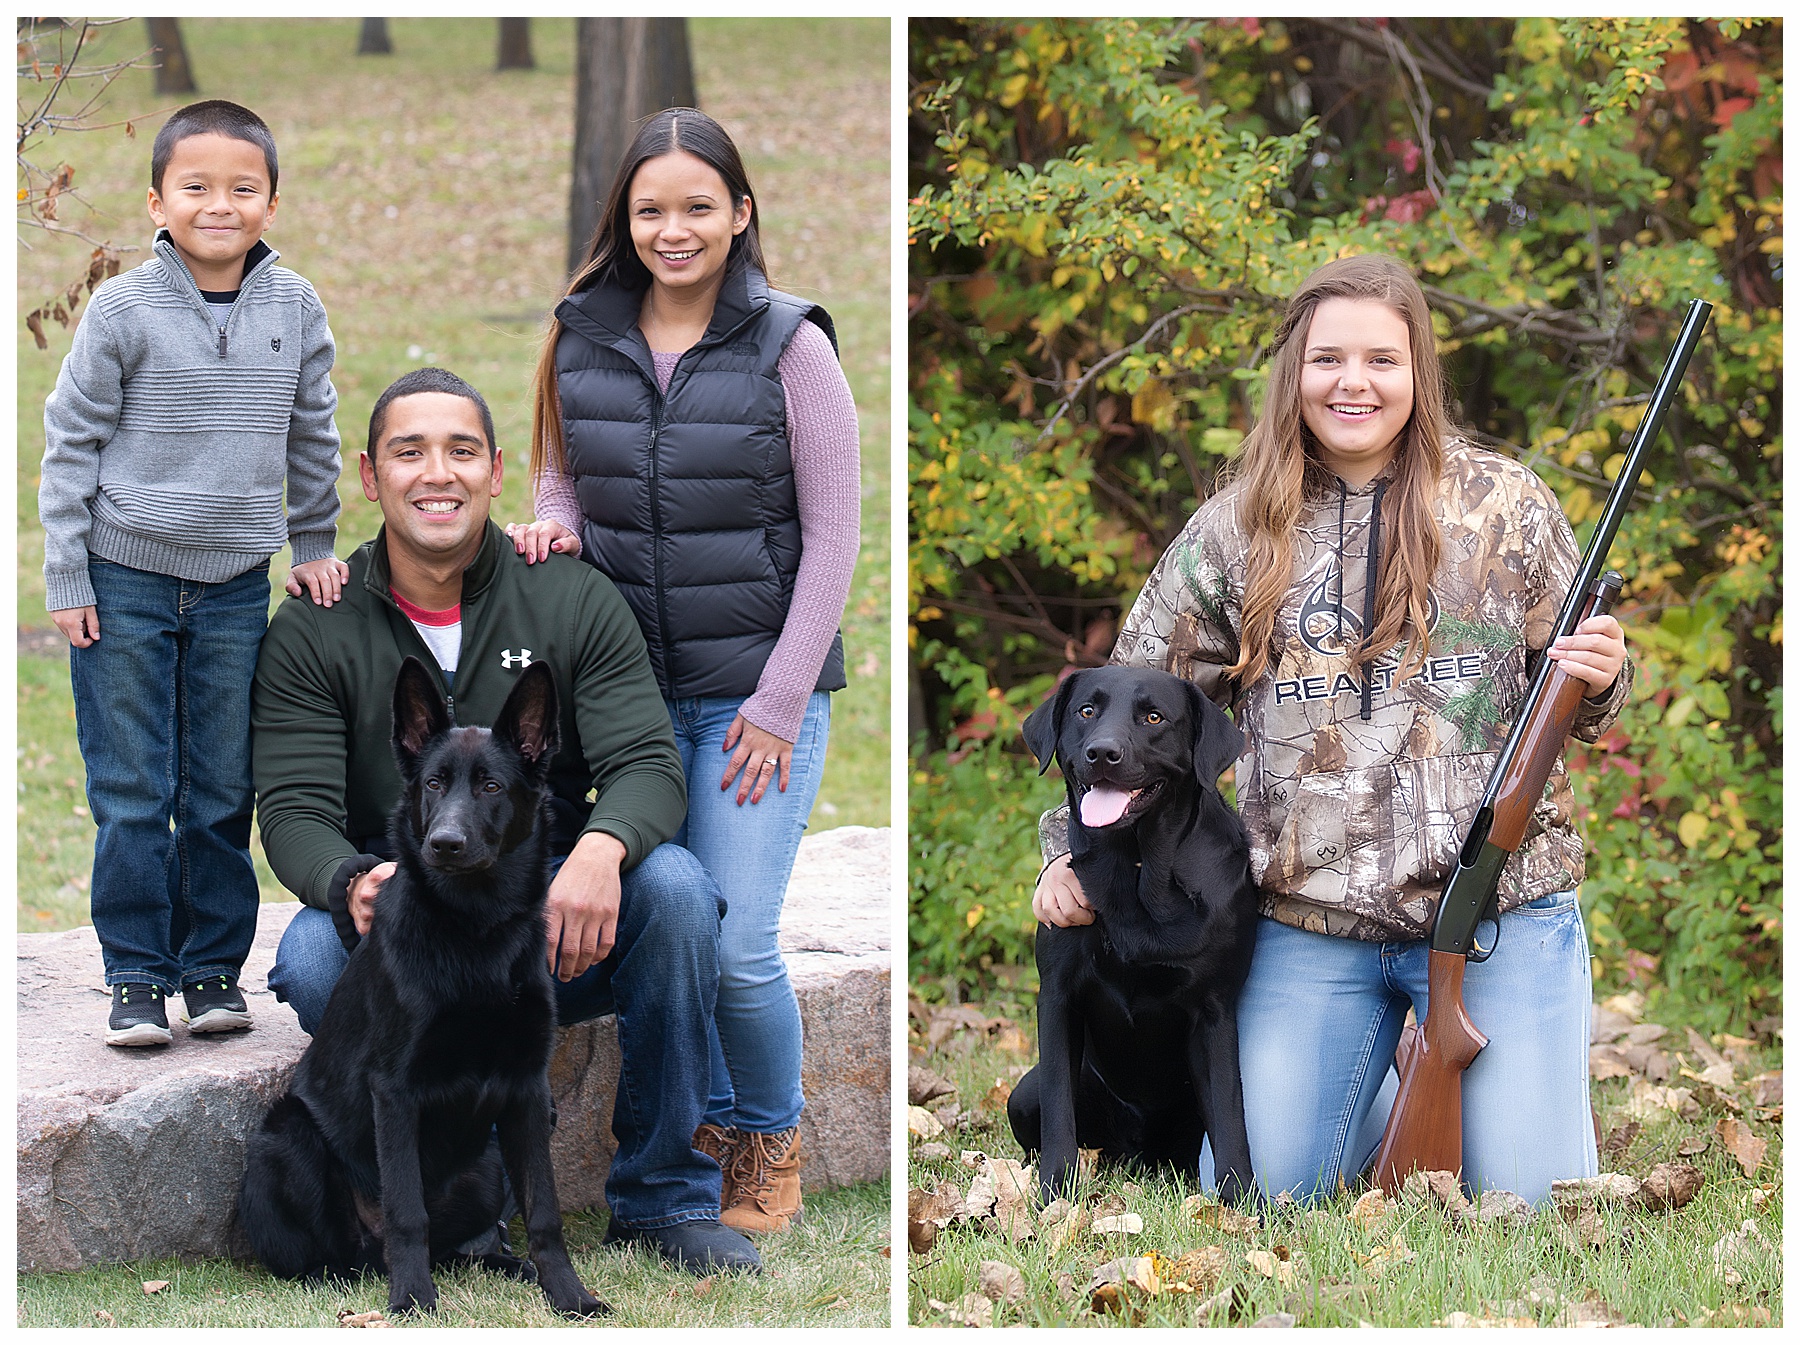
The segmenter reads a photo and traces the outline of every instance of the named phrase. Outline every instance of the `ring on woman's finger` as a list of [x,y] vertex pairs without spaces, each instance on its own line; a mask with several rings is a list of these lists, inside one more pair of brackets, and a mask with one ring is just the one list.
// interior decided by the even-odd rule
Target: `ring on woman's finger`
[[765,758],[762,764],[763,769],[769,769],[779,765],[779,757],[775,756],[771,756]]

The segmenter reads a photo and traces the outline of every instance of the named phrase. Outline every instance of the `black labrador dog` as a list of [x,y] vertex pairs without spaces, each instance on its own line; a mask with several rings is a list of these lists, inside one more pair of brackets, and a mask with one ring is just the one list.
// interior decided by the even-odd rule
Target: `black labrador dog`
[[308,1278],[387,1270],[390,1312],[436,1308],[431,1269],[453,1259],[457,1247],[494,1228],[503,1207],[502,1163],[523,1206],[533,1267],[507,1255],[483,1255],[485,1265],[537,1283],[559,1312],[587,1316],[605,1308],[580,1282],[567,1256],[549,1152],[553,1115],[547,1074],[555,1016],[542,916],[547,892],[547,771],[559,742],[556,687],[547,665],[530,665],[515,684],[493,729],[451,726],[447,708],[421,662],[408,658],[394,688],[394,746],[404,789],[388,826],[398,868],[380,892],[371,929],[352,955],[286,1091],[251,1138],[237,1213],[257,1256],[278,1276]]
[[1040,1188],[1043,1201],[1073,1194],[1080,1148],[1098,1149],[1105,1160],[1195,1172],[1203,1137],[1210,1134],[1221,1197],[1236,1203],[1253,1188],[1243,1107],[1234,1006],[1251,964],[1257,906],[1243,824],[1217,789],[1217,778],[1243,748],[1240,730],[1191,683],[1165,672],[1110,666],[1076,672],[1024,722],[1024,738],[1045,770],[1054,756],[1068,785],[1071,866],[1098,918],[1090,926],[1037,928],[1039,1063],[1015,1087],[1007,1107],[1014,1134],[1028,1153],[1041,1153]]

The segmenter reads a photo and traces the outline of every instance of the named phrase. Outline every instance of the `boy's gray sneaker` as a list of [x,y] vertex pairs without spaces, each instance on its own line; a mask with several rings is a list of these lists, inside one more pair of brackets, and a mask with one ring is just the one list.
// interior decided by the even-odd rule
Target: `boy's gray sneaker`
[[183,986],[183,997],[186,1008],[185,1018],[192,1033],[209,1033],[248,1029],[254,1023],[234,977],[220,973]]
[[157,986],[145,983],[124,983],[113,986],[113,1002],[105,1042],[112,1046],[136,1047],[168,1045],[172,1039],[166,1016],[163,994]]

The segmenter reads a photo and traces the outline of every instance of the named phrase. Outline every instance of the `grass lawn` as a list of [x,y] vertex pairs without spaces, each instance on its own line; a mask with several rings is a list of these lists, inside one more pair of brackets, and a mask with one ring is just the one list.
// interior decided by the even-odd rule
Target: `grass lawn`
[[[1317,1207],[1277,1205],[1257,1224],[1203,1201],[1183,1207],[1193,1188],[1169,1177],[1104,1171],[1087,1179],[1069,1237],[1060,1239],[1055,1219],[1013,1223],[1031,1235],[1013,1241],[995,1218],[963,1219],[955,1204],[975,1205],[979,1157],[1023,1161],[1005,1118],[1005,1094],[1037,1055],[1030,999],[946,1008],[913,1004],[910,1063],[953,1085],[956,1092],[925,1103],[932,1119],[912,1126],[908,1182],[913,1215],[935,1215],[928,1249],[908,1255],[908,1320],[915,1325],[952,1325],[975,1316],[994,1326],[1117,1325],[1433,1326],[1437,1325],[1778,1325],[1782,1322],[1782,1153],[1779,1046],[1770,1040],[1716,1039],[1726,1054],[1723,1071],[1678,1028],[1666,1028],[1653,1047],[1665,1055],[1663,1084],[1632,1072],[1597,1081],[1592,1089],[1603,1138],[1601,1169],[1644,1180],[1658,1163],[1692,1163],[1705,1178],[1697,1196],[1682,1209],[1654,1214],[1625,1201],[1600,1203],[1590,1214],[1542,1210],[1519,1222],[1454,1218],[1429,1200],[1405,1200],[1378,1212],[1351,1191]],[[1141,1231],[1095,1231],[1094,1222],[1110,1215],[1141,1218]],[[1089,1286],[1105,1277],[1135,1279],[1137,1287],[1103,1291],[1096,1300]],[[1755,1157],[1757,1141],[1767,1145],[1751,1171],[1727,1150],[1730,1143]],[[1777,1071],[1769,1102],[1767,1071]]]
[[[760,1277],[721,1275],[697,1279],[637,1250],[601,1249],[605,1214],[582,1213],[565,1216],[565,1233],[576,1269],[585,1284],[614,1310],[596,1324],[623,1326],[806,1326],[885,1327],[888,1323],[888,1190],[884,1182],[808,1196],[805,1219],[787,1233],[758,1239],[766,1270]],[[20,1276],[16,1324],[21,1327],[117,1326],[122,1327],[335,1327],[340,1314],[386,1309],[386,1279],[371,1276],[346,1284],[307,1287],[277,1280],[258,1267],[220,1260],[191,1263],[167,1260],[95,1268],[72,1274]],[[435,1276],[441,1297],[435,1317],[397,1318],[393,1325],[540,1327],[577,1324],[557,1316],[537,1288],[473,1268]],[[522,1222],[515,1221],[510,1234],[515,1251],[525,1247]],[[165,1280],[167,1286],[150,1295],[142,1285]]]
[[[525,488],[530,379],[544,319],[561,286],[573,119],[573,20],[538,19],[531,28],[538,69],[495,74],[492,19],[390,20],[394,55],[355,58],[358,20],[188,20],[181,24],[201,96],[240,100],[269,121],[281,153],[281,199],[269,241],[322,295],[337,343],[338,426],[346,449],[338,553],[344,556],[377,530],[380,515],[357,488],[355,466],[374,396],[403,371],[433,362],[463,374],[489,398],[509,473],[493,516],[501,522],[532,517]],[[759,198],[764,244],[776,285],[821,301],[834,316],[862,428],[863,544],[844,624],[850,688],[834,697],[832,747],[811,827],[889,824],[889,199],[888,21],[841,19],[695,19],[689,24],[699,100],[736,138]],[[49,350],[36,349],[21,316],[86,270],[86,247],[22,229],[18,292],[19,804],[18,930],[52,931],[84,923],[93,827],[85,812],[63,645],[43,610],[42,539],[36,516],[43,406],[73,332],[49,323]],[[115,85],[101,121],[147,117],[134,139],[117,129],[64,134],[37,155],[75,165],[77,190],[94,213],[64,204],[63,221],[140,250],[126,255],[126,268],[143,259],[153,230],[143,206],[155,117],[184,100],[152,95],[149,72],[132,71]],[[94,60],[125,59],[143,50],[144,26],[136,21],[103,31]],[[263,865],[264,899],[287,899]],[[276,556],[274,590],[280,595],[287,554]]]
[[[356,486],[355,460],[375,395],[398,375],[422,364],[441,364],[469,378],[489,398],[508,471],[496,521],[530,518],[524,473],[530,382],[545,316],[561,290],[572,138],[573,20],[540,18],[531,27],[537,70],[496,74],[493,19],[390,19],[394,55],[356,58],[357,19],[182,20],[199,95],[245,102],[269,121],[281,153],[281,203],[269,241],[322,295],[337,343],[338,426],[346,448],[338,554],[373,536],[380,516]],[[765,249],[776,285],[818,300],[834,315],[861,425],[863,545],[844,623],[851,688],[834,698],[832,747],[812,827],[889,824],[889,780],[889,27],[887,19],[694,19],[690,25],[698,99],[736,138],[759,198]],[[36,495],[43,444],[41,410],[73,333],[51,323],[45,352],[26,335],[21,317],[86,270],[87,248],[21,230],[18,308],[18,930],[51,931],[86,923],[91,840],[63,646],[44,610]],[[626,1325],[886,1325],[889,1276],[885,1185],[818,1195],[802,1228],[764,1244],[772,1273],[759,1281],[695,1280],[597,1248],[604,1215],[571,1220],[578,1267]],[[20,1325],[116,1325],[333,1324],[338,1307],[381,1307],[386,1285],[371,1281],[348,1291],[300,1291],[226,1262],[147,1264],[20,1279]],[[153,232],[144,207],[151,139],[163,113],[186,99],[154,96],[149,71],[132,71],[115,85],[99,122],[144,117],[135,139],[116,128],[62,136],[37,157],[73,164],[81,205],[63,204],[63,221],[137,249],[123,264],[140,262]],[[552,1324],[537,1290],[472,1273],[452,1278],[439,1324]],[[145,46],[141,22],[109,28],[89,53],[97,63],[130,58]],[[286,898],[257,852],[265,901]],[[139,1283],[161,1279],[170,1286],[147,1298]],[[274,593],[285,577],[286,553],[276,557]]]

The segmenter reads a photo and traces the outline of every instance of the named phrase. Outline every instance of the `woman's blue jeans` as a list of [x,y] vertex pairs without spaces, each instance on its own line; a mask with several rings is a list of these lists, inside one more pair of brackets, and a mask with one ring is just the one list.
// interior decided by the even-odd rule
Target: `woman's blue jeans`
[[250,767],[250,691],[271,593],[266,563],[224,583],[199,583],[89,557],[101,637],[87,648],[71,648],[70,661],[78,741],[87,773],[87,797],[97,832],[90,890],[91,914],[102,949],[106,984],[151,983],[172,995],[185,983],[216,974],[238,975],[254,939],[259,892],[249,849],[253,801]]
[[[618,1144],[606,1183],[607,1204],[616,1219],[637,1228],[719,1218],[721,1177],[719,1166],[691,1146],[705,1109],[710,1073],[710,1025],[716,985],[720,902],[716,886],[692,855],[672,844],[663,844],[624,874],[615,946],[606,959],[570,982],[554,981],[558,1021],[564,1025],[616,1012],[622,1063],[612,1124]],[[270,990],[294,1008],[305,1032],[315,1031],[332,990],[349,959],[328,912],[302,906],[288,925],[269,976]]]
[[737,780],[728,791],[719,788],[729,757],[721,748],[741,698],[689,698],[666,702],[688,782],[689,810],[676,840],[692,851],[718,883],[727,905],[720,940],[720,978],[712,1057],[712,1089],[705,1119],[712,1124],[763,1133],[782,1132],[797,1123],[804,1103],[801,1087],[802,1029],[798,1006],[779,948],[779,921],[789,878],[823,772],[829,734],[830,694],[812,693],[794,749],[787,791],[770,784],[759,803],[737,804]]
[[[1297,1197],[1327,1196],[1355,1180],[1373,1161],[1398,1086],[1391,1067],[1409,1003],[1422,1022],[1428,1009],[1426,941],[1375,943],[1308,932],[1260,918],[1252,970],[1237,1011],[1248,1138],[1257,1184],[1264,1193],[1290,1192]],[[1551,1181],[1596,1175],[1598,1166],[1588,1086],[1591,980],[1588,948],[1576,896],[1573,891],[1548,895],[1501,916],[1499,945],[1488,961],[1467,967],[1463,996],[1470,1018],[1490,1040],[1463,1079],[1463,1172],[1471,1189],[1507,1189],[1535,1203],[1548,1199]],[[1201,1184],[1214,1186],[1210,1150],[1201,1154]],[[1492,940],[1491,922],[1477,936],[1484,945]]]

